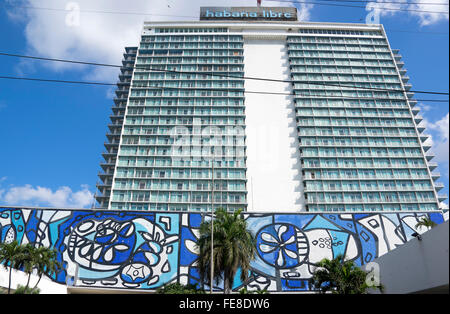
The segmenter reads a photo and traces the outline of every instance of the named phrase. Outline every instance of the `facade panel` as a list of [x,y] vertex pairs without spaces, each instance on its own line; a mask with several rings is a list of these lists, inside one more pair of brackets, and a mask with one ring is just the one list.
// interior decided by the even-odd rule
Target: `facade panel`
[[438,206],[433,182],[424,153],[411,106],[399,72],[399,68],[382,29],[371,32],[342,32],[338,34],[330,29],[318,31],[302,29],[300,35],[287,37],[296,108],[299,137],[308,211],[358,211],[437,210]]
[[215,28],[195,29],[195,34],[191,33],[192,29],[154,28],[143,34],[139,48],[123,128],[110,204],[110,209],[137,210],[178,210],[207,211],[212,201],[211,191],[214,177],[214,203],[227,209],[246,208],[245,141],[243,67],[243,37],[238,35],[229,35],[226,28]]

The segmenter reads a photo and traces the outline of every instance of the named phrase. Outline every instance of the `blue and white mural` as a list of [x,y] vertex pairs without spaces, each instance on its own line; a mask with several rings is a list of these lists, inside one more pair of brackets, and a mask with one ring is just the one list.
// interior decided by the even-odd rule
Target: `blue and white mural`
[[[51,279],[55,282],[86,287],[92,287],[154,290],[167,283],[174,282],[197,284],[199,280],[196,264],[197,256],[195,245],[199,235],[199,227],[202,221],[210,218],[208,214],[188,213],[80,210],[0,208],[0,241],[7,242],[31,243],[56,248],[59,260],[65,268]],[[340,213],[264,214],[248,213],[244,214],[248,227],[257,238],[257,254],[246,282],[241,282],[237,273],[232,289],[239,290],[244,287],[250,290],[287,291],[306,291],[310,289],[309,282],[316,263],[324,258],[333,258],[340,254],[344,254],[358,265],[365,264],[410,240],[414,232],[423,233],[425,228],[416,230],[415,226],[421,217],[428,217],[438,224],[444,221],[441,212],[417,213]],[[216,289],[221,290],[220,284]]]

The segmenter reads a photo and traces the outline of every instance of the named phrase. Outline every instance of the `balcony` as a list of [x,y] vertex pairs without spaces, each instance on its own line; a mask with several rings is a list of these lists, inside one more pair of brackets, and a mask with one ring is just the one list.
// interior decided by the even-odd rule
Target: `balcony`
[[127,100],[128,98],[123,96],[121,97],[114,97],[113,100],[114,101],[116,105],[118,105],[122,102],[127,102]]
[[423,117],[420,115],[416,115],[414,118],[415,121],[418,125],[422,120],[423,122]]
[[110,129],[112,132],[112,129],[121,128],[123,124],[123,121],[119,120],[114,123],[111,123],[107,125]]
[[124,115],[119,113],[118,114],[114,114],[109,116],[111,121],[111,122],[115,123],[114,122],[119,119],[123,119],[124,117]]
[[423,143],[424,142],[430,137],[430,135],[426,133],[421,133],[419,136],[419,137]]
[[426,154],[425,157],[427,160],[428,161],[429,161],[435,157],[435,154],[430,152],[431,153]]
[[335,192],[352,192],[350,193],[357,192],[384,192],[388,191],[395,192],[404,192],[409,191],[413,192],[417,191],[421,192],[426,191],[433,191],[433,187],[420,187],[410,186],[406,187],[400,186],[375,186],[377,187],[365,186],[359,187],[359,186],[351,188],[347,187],[335,187],[333,188],[325,186],[326,187],[304,187],[304,193],[312,193]]
[[117,147],[119,146],[119,142],[104,142],[105,149],[106,147],[107,149],[111,147]]
[[120,105],[112,106],[111,111],[112,109],[113,114],[118,115],[123,115],[125,111],[126,107],[126,104],[122,103],[118,104]]
[[125,79],[127,80],[122,80],[117,82],[116,84],[118,87],[119,88],[124,88],[129,89],[131,81],[131,79]]
[[113,170],[115,166],[115,162],[103,162],[105,163],[100,163],[100,167],[105,171],[109,170],[107,169]]
[[126,86],[122,87],[118,87],[115,91],[116,94],[121,94],[129,92],[129,87],[125,87]]
[[436,190],[437,191],[438,191],[444,188],[444,184],[440,182],[436,182],[435,181],[434,186]]
[[106,135],[108,137],[116,137],[121,135],[121,132],[115,131],[113,132],[107,132]]
[[102,180],[105,180],[101,178],[103,178],[112,177],[113,175],[112,171],[111,173],[102,172],[99,172],[98,175]]
[[[112,183],[100,183],[100,182],[96,184],[96,186],[99,190],[108,189],[109,193],[112,186]],[[103,190],[102,192],[104,192]],[[109,197],[109,194],[108,195]]]
[[101,203],[108,200],[110,196],[110,194],[106,194],[108,195],[96,195],[95,198],[99,203]]
[[425,130],[425,126],[417,126],[417,129],[419,133],[421,133]]
[[128,64],[125,63],[127,63],[126,61],[122,61],[122,65],[123,64],[120,68],[120,71],[132,71],[134,66],[134,61],[128,61]]
[[404,68],[402,67],[406,64],[402,61],[397,61],[396,59],[396,63],[399,69]]
[[435,180],[439,179],[441,177],[440,173],[436,172],[432,172],[431,175],[432,179]]
[[127,71],[125,72],[121,72],[123,73],[119,74],[119,78],[120,80],[131,79],[132,73]]
[[105,160],[109,160],[107,159],[113,157],[117,156],[117,153],[119,152],[115,151],[110,151],[112,152],[102,152],[101,154]]
[[444,200],[448,199],[448,195],[446,194],[441,194],[437,196],[439,197],[438,198],[439,202],[446,201]]

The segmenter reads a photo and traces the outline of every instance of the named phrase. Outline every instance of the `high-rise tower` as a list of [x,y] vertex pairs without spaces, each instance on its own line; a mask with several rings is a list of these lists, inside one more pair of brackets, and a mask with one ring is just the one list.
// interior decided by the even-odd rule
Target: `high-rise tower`
[[210,210],[211,206],[262,212],[436,210],[445,197],[436,194],[444,186],[435,182],[440,176],[432,172],[437,166],[427,151],[431,148],[423,144],[426,139],[406,71],[398,51],[391,49],[382,25],[296,22],[292,8],[206,8],[202,10],[201,21],[145,23],[138,48],[127,48],[110,124],[100,179],[98,201],[101,208],[129,210],[177,210],[200,211]]

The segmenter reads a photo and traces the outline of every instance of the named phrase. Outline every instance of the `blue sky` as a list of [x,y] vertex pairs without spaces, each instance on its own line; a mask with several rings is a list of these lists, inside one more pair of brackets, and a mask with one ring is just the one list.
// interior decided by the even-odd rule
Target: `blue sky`
[[[100,168],[101,154],[111,111],[113,91],[110,87],[87,86],[19,81],[0,79],[0,205],[56,206],[63,207],[90,207]],[[114,0],[81,1],[41,0],[2,0],[0,7],[0,52],[24,54],[98,62],[120,64],[124,46],[136,46],[143,20],[193,20],[198,14],[199,6],[242,6],[255,5],[256,1],[244,0],[214,1],[210,0],[166,1],[131,0],[126,2]],[[400,50],[414,90],[448,91],[449,67],[448,15],[384,10],[379,21],[384,25],[392,48]],[[117,69],[52,63],[0,56],[0,76],[18,76],[54,79],[117,82]],[[448,194],[448,103],[419,102],[421,113],[428,127],[427,133],[432,135],[433,148],[445,188],[442,192]],[[367,9],[310,4],[298,5],[300,19],[317,22],[335,22],[364,23],[368,13]],[[448,0],[413,0],[426,3],[446,3],[446,6],[388,4],[393,8],[428,11],[448,11]],[[87,12],[92,10],[153,13],[152,16],[107,14]],[[63,10],[67,5],[81,9],[79,20]],[[447,99],[447,96],[416,94],[416,99]],[[263,6],[286,6],[292,3],[263,1]],[[365,6],[365,3],[345,3],[349,5]],[[32,9],[28,7],[38,7],[42,9]],[[173,17],[161,15],[178,15]],[[47,10],[53,8],[62,10]]]

